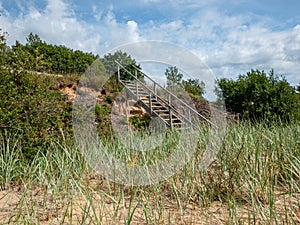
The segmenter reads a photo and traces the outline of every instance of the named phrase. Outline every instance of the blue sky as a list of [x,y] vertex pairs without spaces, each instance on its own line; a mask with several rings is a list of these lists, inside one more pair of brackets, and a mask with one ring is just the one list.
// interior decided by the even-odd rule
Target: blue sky
[[129,1],[87,0],[83,1],[75,0],[0,0],[0,27],[9,33],[8,44],[13,45],[17,39],[25,44],[25,38],[30,32],[37,33],[42,39],[49,43],[65,45],[69,47],[102,55],[106,52],[120,45],[134,42],[152,40],[162,41],[178,45],[196,54],[213,72],[218,77],[236,78],[240,74],[244,74],[252,68],[263,69],[268,71],[273,67],[276,74],[285,76],[291,84],[297,85],[300,81],[300,0],[281,1],[277,0],[254,0],[250,1],[242,0],[208,0],[204,1],[194,0],[141,0]]

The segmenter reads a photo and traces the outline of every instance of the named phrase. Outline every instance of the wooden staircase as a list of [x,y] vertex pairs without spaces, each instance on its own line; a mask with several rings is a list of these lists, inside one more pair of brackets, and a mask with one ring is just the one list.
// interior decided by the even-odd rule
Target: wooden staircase
[[182,127],[183,123],[182,119],[181,119],[175,114],[174,110],[170,110],[170,105],[163,99],[156,95],[155,95],[141,84],[135,81],[127,81],[121,80],[120,82],[123,84],[126,89],[128,94],[137,101],[139,105],[143,107],[151,116],[158,117],[169,127],[178,127],[176,128]]
[[[160,85],[147,75],[139,69],[135,67],[135,74],[133,74],[117,61],[116,62],[118,66],[117,81],[125,87],[127,94],[131,97],[153,117],[156,117],[170,129],[182,129],[191,127],[197,124],[200,119],[204,120],[215,127],[213,123],[203,116],[201,115],[194,109],[186,103]],[[120,74],[121,70],[127,73],[131,79],[129,80],[122,80]],[[143,80],[138,78],[137,73],[143,74]]]

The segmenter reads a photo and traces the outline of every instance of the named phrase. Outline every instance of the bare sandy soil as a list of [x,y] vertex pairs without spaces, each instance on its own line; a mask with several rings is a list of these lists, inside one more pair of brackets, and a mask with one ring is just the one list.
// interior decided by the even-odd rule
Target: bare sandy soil
[[[104,181],[99,178],[93,177],[88,180],[88,187],[84,187],[80,191],[50,190],[43,186],[26,187],[26,185],[11,187],[5,190],[0,191],[0,224],[32,224],[36,223],[43,224],[122,224],[132,216],[131,224],[230,224],[234,217],[242,224],[275,224],[275,221],[270,221],[254,209],[253,210],[249,204],[230,206],[230,203],[223,204],[219,201],[215,201],[205,207],[200,207],[193,203],[189,203],[179,206],[175,200],[170,200],[166,195],[163,202],[158,202],[154,197],[143,201],[143,197],[139,196],[136,200],[130,201],[131,194],[129,190],[126,191],[122,199],[104,193],[108,193],[107,187]],[[293,221],[300,224],[300,211],[298,199],[300,198],[300,194],[292,196],[288,195],[281,195],[278,193],[275,203],[276,212],[278,224],[285,224],[285,216],[286,207],[291,207]],[[268,207],[263,207],[259,210],[265,211],[265,215],[268,215]],[[145,213],[149,213],[147,218],[152,218],[152,221],[146,220]]]

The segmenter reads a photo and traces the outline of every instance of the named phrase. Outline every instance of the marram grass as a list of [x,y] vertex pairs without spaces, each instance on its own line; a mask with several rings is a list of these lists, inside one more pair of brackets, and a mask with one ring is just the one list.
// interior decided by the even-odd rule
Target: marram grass
[[[40,151],[30,163],[25,163],[22,154],[22,141],[20,136],[4,131],[0,138],[0,188],[0,224],[300,224],[300,122],[288,125],[278,124],[273,125],[242,123],[229,125],[219,146],[218,153],[215,159],[205,171],[198,167],[207,145],[207,129],[201,130],[198,140],[197,149],[190,161],[173,176],[156,184],[144,186],[126,186],[107,180],[96,173],[88,164],[76,144],[57,143],[53,142],[52,147],[44,151]],[[152,155],[141,154],[137,156],[117,148],[118,143],[111,143],[111,152],[121,159],[125,159],[129,163],[153,163],[168,155],[163,152],[165,146]],[[176,141],[176,134],[167,134],[173,136]]]

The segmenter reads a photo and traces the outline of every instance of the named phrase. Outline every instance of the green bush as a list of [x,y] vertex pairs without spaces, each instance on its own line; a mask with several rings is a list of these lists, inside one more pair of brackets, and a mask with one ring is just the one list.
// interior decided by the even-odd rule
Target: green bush
[[71,122],[72,124],[71,113],[72,107],[65,97],[57,90],[53,88],[55,81],[54,77],[44,76],[39,76],[24,72],[11,72],[5,69],[0,69],[0,130],[17,130],[21,132],[22,151],[24,154],[25,158],[31,159],[39,149],[44,149],[52,142],[59,139],[66,139],[71,137]]
[[141,69],[140,65],[136,63],[135,59],[134,59],[129,55],[125,52],[123,52],[119,50],[112,54],[111,53],[105,54],[102,60],[102,61],[105,67],[107,74],[111,76],[112,75],[116,76],[118,71],[117,72],[118,67],[117,63],[114,61],[118,61],[121,65],[125,67],[127,71],[122,68],[120,68],[120,79],[123,80],[133,80],[134,78],[126,72],[129,71],[134,76],[136,71],[138,73],[136,74],[139,79],[143,80],[143,74],[135,69],[136,68]]
[[224,100],[228,110],[233,113],[240,114],[244,118],[254,121],[261,120],[279,120],[287,122],[296,118],[299,111],[299,99],[297,96],[295,88],[290,85],[284,77],[279,77],[274,75],[274,71],[272,69],[267,75],[264,71],[252,70],[245,75],[240,75],[236,81],[223,78],[216,81],[219,88],[217,92],[219,100]]
[[110,95],[106,96],[105,101],[109,104],[110,104],[114,101],[113,100],[112,96],[108,96]]
[[139,130],[143,130],[147,127],[148,127],[149,124],[151,120],[151,116],[148,114],[146,114],[142,116],[131,116],[129,121],[133,127],[134,127]]
[[[36,34],[29,33],[31,34],[26,38],[27,42],[24,46],[20,42],[16,41],[15,45],[11,47],[10,51],[8,51],[6,59],[6,64],[13,69],[20,70],[26,70],[59,74],[80,74],[84,73],[89,66],[95,61],[97,57],[91,53],[85,53],[81,51],[77,50],[75,51],[65,46],[60,45],[60,46],[49,44],[41,40],[39,36]],[[1,42],[1,35],[0,37],[0,44]]]

